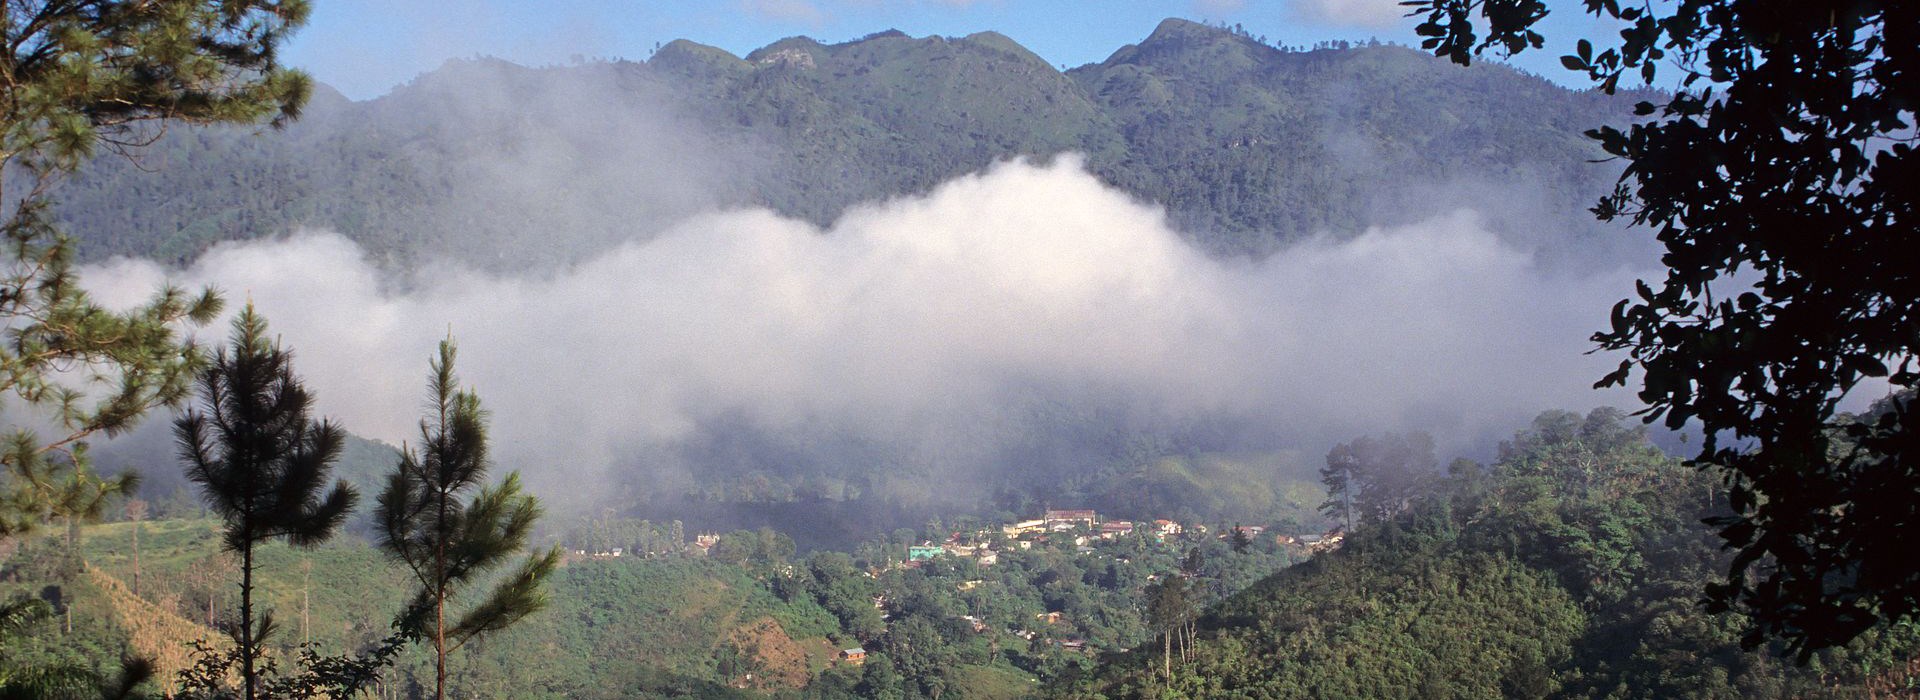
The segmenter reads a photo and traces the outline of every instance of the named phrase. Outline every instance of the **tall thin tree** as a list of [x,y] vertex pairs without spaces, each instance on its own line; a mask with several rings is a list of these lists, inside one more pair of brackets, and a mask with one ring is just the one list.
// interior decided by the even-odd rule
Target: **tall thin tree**
[[343,433],[334,423],[309,418],[313,398],[292,371],[292,354],[267,337],[266,322],[249,303],[234,320],[231,347],[222,349],[199,379],[201,406],[176,420],[176,435],[189,479],[197,483],[212,511],[224,520],[224,546],[240,555],[241,618],[234,633],[240,651],[245,698],[254,700],[260,681],[256,662],[274,627],[270,612],[255,617],[253,598],[256,545],[279,538],[299,546],[310,546],[328,539],[338,528],[358,496],[343,480],[326,489],[329,473],[343,446]]
[[135,497],[127,500],[124,506],[127,518],[132,525],[131,531],[132,539],[132,560],[133,566],[132,591],[136,597],[140,594],[140,583],[141,573],[139,539],[143,526],[143,522],[149,510],[148,501]]
[[1176,640],[1180,642],[1181,656],[1183,663],[1188,660],[1187,642],[1185,636],[1186,629],[1191,613],[1191,601],[1192,589],[1186,577],[1178,572],[1170,572],[1159,582],[1148,587],[1148,611],[1149,623],[1156,629],[1160,630],[1163,644],[1163,672],[1168,683],[1172,683],[1171,661],[1173,648]]
[[558,564],[559,549],[526,555],[519,566],[455,621],[448,619],[448,603],[459,590],[525,548],[540,510],[536,497],[522,493],[517,472],[510,473],[498,486],[484,487],[489,462],[486,441],[486,415],[475,392],[461,389],[453,369],[456,351],[452,340],[443,341],[431,366],[429,385],[430,416],[421,422],[421,445],[405,450],[377,503],[376,518],[382,527],[381,546],[408,565],[421,585],[408,614],[408,624],[432,640],[436,659],[435,698],[445,698],[448,655],[476,638],[508,626],[547,605],[544,583]]

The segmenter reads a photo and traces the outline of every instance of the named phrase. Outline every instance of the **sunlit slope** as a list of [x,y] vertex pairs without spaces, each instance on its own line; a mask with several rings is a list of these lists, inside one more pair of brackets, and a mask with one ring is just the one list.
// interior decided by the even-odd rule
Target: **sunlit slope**
[[[859,643],[841,632],[834,617],[809,599],[782,602],[745,568],[701,559],[577,558],[557,573],[550,608],[460,654],[454,668],[456,686],[515,697],[578,698],[695,694],[754,697],[803,689],[830,669],[839,649]],[[205,597],[213,591],[216,622],[230,616],[238,603],[233,584],[238,575],[230,556],[219,553],[214,521],[174,520],[140,523],[141,595],[133,595],[132,523],[93,526],[83,531],[84,550],[92,565],[75,607],[104,617],[105,623],[91,633],[104,648],[127,644],[139,654],[158,659],[168,675],[187,661],[187,642],[202,638],[220,642],[220,634],[205,625]],[[286,648],[310,638],[325,653],[343,653],[386,635],[393,614],[409,595],[410,575],[377,550],[350,536],[309,550],[271,544],[258,550],[259,605],[271,610],[280,629],[274,643]],[[1011,697],[1032,691],[1030,680],[998,665],[967,671],[997,690],[969,697]],[[416,649],[400,665],[431,675],[430,658]]]

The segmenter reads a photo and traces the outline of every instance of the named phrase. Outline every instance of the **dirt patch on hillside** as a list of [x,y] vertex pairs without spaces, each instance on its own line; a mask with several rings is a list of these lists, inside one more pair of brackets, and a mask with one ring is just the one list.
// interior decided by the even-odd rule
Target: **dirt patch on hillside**
[[771,617],[763,617],[753,622],[737,628],[730,634],[728,642],[738,653],[739,658],[746,661],[744,672],[731,680],[736,687],[745,687],[760,690],[797,689],[805,686],[810,679],[811,671],[806,649],[787,634],[778,622]]
[[135,654],[153,661],[157,679],[163,692],[169,695],[173,692],[177,673],[191,663],[190,643],[199,641],[216,650],[224,649],[228,642],[206,628],[132,594],[121,581],[96,568],[88,567],[86,573],[88,582],[100,591],[109,604],[117,623],[127,635],[128,644]]

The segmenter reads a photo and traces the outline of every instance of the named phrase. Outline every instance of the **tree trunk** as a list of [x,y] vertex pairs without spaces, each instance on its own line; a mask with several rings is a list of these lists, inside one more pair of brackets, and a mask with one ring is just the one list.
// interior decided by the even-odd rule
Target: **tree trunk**
[[132,586],[132,592],[137,598],[140,594],[140,568],[139,545],[139,535],[142,527],[140,521],[135,521],[133,525],[132,546],[133,571]]
[[446,653],[444,622],[444,595],[436,595],[436,700],[444,700],[444,690],[446,682]]
[[310,629],[310,583],[312,563],[310,558],[303,558],[302,563],[303,578],[302,593],[303,597],[301,611],[301,632],[303,644],[311,644]]
[[1163,639],[1163,673],[1169,685],[1172,679],[1170,662],[1172,638],[1173,630],[1169,630],[1162,635]]
[[242,548],[242,583],[241,637],[244,695],[247,700],[256,700],[255,670],[254,621],[251,597],[252,590],[251,579],[253,571],[252,547],[250,542]]
[[[446,659],[447,655],[444,622],[444,602],[446,591],[446,574],[445,547],[450,535],[447,531],[448,495],[442,484],[439,495],[439,517],[436,526],[439,530],[435,548],[434,594],[436,610],[436,629],[435,638],[436,660],[436,700],[444,700],[446,680]],[[444,410],[441,423],[445,423]]]
[[1184,622],[1180,624],[1179,629],[1182,636],[1181,647],[1183,663],[1191,662],[1194,652],[1194,631],[1192,622]]
[[1187,658],[1187,642],[1184,635],[1185,629],[1184,623],[1180,622],[1175,622],[1173,627],[1168,630],[1169,636],[1173,638],[1175,649],[1180,652],[1178,655],[1184,664]]

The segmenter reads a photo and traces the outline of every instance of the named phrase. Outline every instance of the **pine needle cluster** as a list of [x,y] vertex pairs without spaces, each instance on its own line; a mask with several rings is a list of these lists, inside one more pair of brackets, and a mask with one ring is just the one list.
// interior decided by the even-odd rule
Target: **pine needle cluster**
[[327,486],[333,463],[342,449],[344,433],[335,423],[311,419],[312,397],[292,371],[292,353],[267,337],[265,320],[249,304],[236,318],[230,347],[222,349],[200,379],[201,406],[177,419],[176,432],[188,479],[198,484],[211,510],[224,521],[225,546],[241,556],[241,618],[233,635],[240,651],[246,698],[254,699],[257,685],[256,665],[275,626],[270,614],[256,615],[253,601],[256,546],[278,538],[303,547],[323,542],[338,529],[358,497],[354,489],[342,480]]

